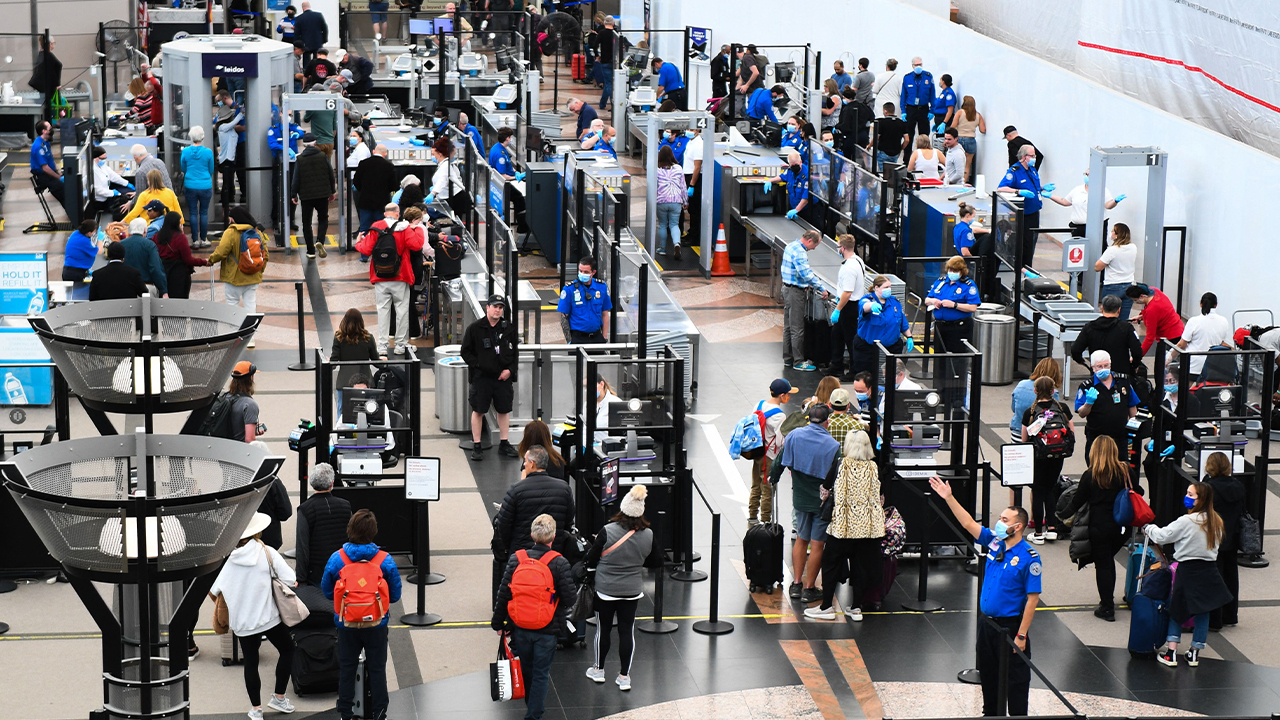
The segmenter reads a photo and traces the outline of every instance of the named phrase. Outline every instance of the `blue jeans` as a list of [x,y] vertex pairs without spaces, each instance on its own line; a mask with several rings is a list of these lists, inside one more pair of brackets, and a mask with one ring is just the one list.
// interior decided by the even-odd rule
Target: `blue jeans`
[[882,170],[885,163],[897,163],[901,154],[889,155],[877,150],[876,154],[877,162],[877,170]]
[[598,65],[603,76],[602,80],[603,88],[600,105],[600,109],[605,109],[605,106],[611,102],[613,85],[612,68],[610,64],[602,61]]
[[1110,283],[1101,285],[1101,297],[1112,295],[1118,296],[1122,302],[1119,317],[1120,321],[1128,321],[1133,303],[1133,299],[1126,296],[1125,291],[1129,284],[1127,283]]
[[546,696],[548,692],[550,671],[556,648],[556,636],[515,628],[512,633],[511,646],[513,653],[521,659],[521,667],[526,688],[525,702],[526,708],[525,720],[540,720],[544,712]]
[[[1193,615],[1194,622],[1192,647],[1203,650],[1206,646],[1209,620],[1209,612]],[[1182,629],[1181,624],[1170,618],[1167,633],[1167,641],[1176,643],[1180,640]]]
[[680,244],[680,218],[683,207],[682,203],[657,203],[657,229],[655,245],[655,252],[668,253]]
[[359,224],[359,233],[363,235],[369,231],[372,224],[382,218],[384,210],[378,209],[370,209],[358,208]]
[[387,23],[387,15],[385,11],[389,10],[389,2],[371,2],[367,5],[371,13],[370,17],[372,23]]
[[388,626],[369,628],[337,628],[338,642],[337,648],[340,668],[338,695],[336,708],[342,718],[352,718],[356,675],[360,651],[364,650],[366,667],[372,694],[372,717],[381,717],[388,705],[386,665],[388,650]]
[[212,188],[198,189],[184,188],[184,193],[187,205],[187,214],[192,230],[192,242],[204,241],[208,231],[208,213],[213,194]]

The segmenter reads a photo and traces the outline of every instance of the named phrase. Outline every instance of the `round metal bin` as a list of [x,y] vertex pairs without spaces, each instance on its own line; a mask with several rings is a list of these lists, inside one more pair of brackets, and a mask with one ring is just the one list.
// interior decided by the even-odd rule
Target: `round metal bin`
[[975,347],[983,355],[981,383],[985,385],[1006,385],[1012,382],[1015,363],[1014,353],[1017,323],[1015,318],[1005,315],[988,314],[974,317],[975,327]]

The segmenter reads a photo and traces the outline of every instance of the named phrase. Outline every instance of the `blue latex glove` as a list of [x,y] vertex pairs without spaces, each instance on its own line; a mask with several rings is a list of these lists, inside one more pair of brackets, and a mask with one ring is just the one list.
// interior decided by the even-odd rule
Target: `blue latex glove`
[[517,172],[514,177],[515,181],[523,181],[527,175],[526,172]]
[[881,449],[882,443],[882,437],[877,437],[876,445],[876,449],[877,451]]
[[1145,445],[1145,451],[1149,453],[1153,452],[1154,448],[1154,439],[1149,439]]
[[296,152],[292,149],[288,149],[288,156],[290,161],[291,161],[295,160],[297,156]]
[[1056,183],[1050,183],[1043,186],[1043,190],[1051,192],[1056,190]]
[[904,111],[900,116],[900,119],[905,122],[907,119],[907,115]]
[[136,191],[136,189],[133,183],[127,183],[127,186],[130,191]]
[[773,181],[771,181],[764,184],[764,191],[767,195],[771,190],[773,185]]
[[1163,458],[1172,455],[1175,449],[1175,445],[1170,444],[1165,450],[1161,452],[1160,456]]
[[1127,194],[1122,194],[1115,198],[1115,202],[1118,203],[1122,201],[1127,198]]
[[914,351],[914,340],[912,337],[908,337],[905,344],[906,352],[910,353]]
[[1018,191],[1018,194],[1022,197],[1027,198],[1031,198],[1035,197],[1035,193],[1029,190],[1023,189]]
[[939,123],[935,128],[935,133],[940,134],[945,133],[946,128],[944,123]]
[[928,123],[932,126],[934,122],[934,114],[929,112],[928,117]]
[[838,195],[843,196],[845,189],[845,184],[842,182],[838,182],[836,189]]
[[425,141],[421,139],[417,138],[413,138],[409,140],[411,144],[420,147],[425,146]]
[[838,322],[840,315],[840,311],[838,308],[833,310],[830,316],[830,322],[833,326]]
[[1085,396],[1085,404],[1092,405],[1096,400],[1099,394],[1096,388],[1091,387],[1086,391]]
[[1047,189],[1043,189],[1040,194],[1043,197],[1047,199],[1052,197],[1051,191]]
[[434,194],[428,194],[424,199],[424,204],[430,204],[434,203],[435,199]]
[[113,197],[117,197],[121,194],[119,190],[114,190],[113,188],[112,195]]
[[793,209],[786,212],[786,219],[794,219],[798,214],[798,210]]
[[694,187],[688,187],[687,190],[687,195],[688,197],[692,197],[694,195],[695,189]]
[[877,315],[881,313],[883,309],[883,306],[880,302],[873,301],[868,305],[872,313]]

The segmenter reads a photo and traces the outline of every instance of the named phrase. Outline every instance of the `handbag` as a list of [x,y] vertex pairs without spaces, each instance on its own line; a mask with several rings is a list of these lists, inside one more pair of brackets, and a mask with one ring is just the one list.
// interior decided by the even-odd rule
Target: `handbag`
[[1262,544],[1260,527],[1258,521],[1247,512],[1243,512],[1240,517],[1238,524],[1238,546],[1241,553],[1251,556],[1262,554]]
[[1141,527],[1154,522],[1156,517],[1154,512],[1147,501],[1140,495],[1131,489],[1127,490],[1129,495],[1133,513],[1133,527]]
[[[461,220],[465,221],[466,216],[471,212],[474,207],[474,200],[464,187],[456,193],[451,193],[446,200],[447,204],[459,218]],[[443,169],[446,173],[450,173],[453,167],[452,161],[446,161],[446,165]],[[453,177],[449,175],[446,189],[452,192],[453,186]]]
[[525,698],[525,688],[520,659],[512,654],[509,641],[509,633],[503,631],[500,635],[499,645],[496,662],[490,663],[491,697],[494,702],[501,702]]
[[[570,614],[570,620],[576,624],[586,620],[594,614],[594,600],[595,596],[594,583],[589,574],[579,586],[574,606]],[[602,559],[615,550],[635,534],[635,530],[630,530],[617,541],[601,553]]]
[[273,599],[281,617],[282,622],[289,627],[297,626],[309,616],[310,610],[302,599],[298,597],[294,591],[279,579],[276,573],[270,556],[270,552],[264,544],[264,550],[268,552],[268,564],[271,577]]
[[220,594],[215,597],[215,606],[212,621],[214,635],[225,635],[230,632],[229,623],[229,611],[223,595]]
[[1127,481],[1125,489],[1118,493],[1113,505],[1113,518],[1117,525],[1124,527],[1128,527],[1133,525],[1134,517],[1134,507],[1131,496],[1132,491],[1128,487]]
[[825,522],[830,523],[833,517],[835,500],[834,502],[835,491],[833,487],[822,501],[820,509],[820,518]]

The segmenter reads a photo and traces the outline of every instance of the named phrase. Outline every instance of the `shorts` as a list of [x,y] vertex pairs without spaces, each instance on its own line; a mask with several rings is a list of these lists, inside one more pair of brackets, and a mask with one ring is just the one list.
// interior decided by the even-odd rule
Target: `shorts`
[[371,23],[383,23],[387,22],[387,14],[385,13],[389,8],[389,2],[369,2],[368,9],[371,13]]
[[958,137],[957,142],[964,150],[969,155],[976,155],[976,137]]
[[819,512],[796,511],[796,528],[798,537],[802,540],[808,541],[825,542],[827,535],[826,531],[830,521],[822,520]]
[[507,414],[512,411],[514,396],[513,382],[509,380],[502,381],[491,377],[476,377],[471,383],[468,400],[473,411],[480,414],[486,413],[492,404],[494,410],[499,414]]

